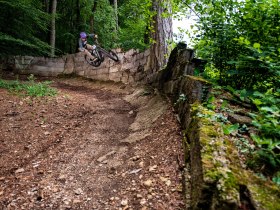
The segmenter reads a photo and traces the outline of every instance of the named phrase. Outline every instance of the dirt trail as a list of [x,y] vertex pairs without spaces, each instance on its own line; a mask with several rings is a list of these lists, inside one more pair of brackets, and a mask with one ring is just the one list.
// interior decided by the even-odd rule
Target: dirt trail
[[179,127],[170,106],[158,96],[153,94],[146,95],[146,90],[126,87],[120,84],[102,83],[97,83],[75,78],[77,79],[57,79],[53,85],[60,91],[57,97],[39,100],[12,95],[5,90],[0,89],[0,209],[136,209],[184,209],[183,200],[180,167],[178,163],[182,160],[183,151],[181,145],[182,138]]

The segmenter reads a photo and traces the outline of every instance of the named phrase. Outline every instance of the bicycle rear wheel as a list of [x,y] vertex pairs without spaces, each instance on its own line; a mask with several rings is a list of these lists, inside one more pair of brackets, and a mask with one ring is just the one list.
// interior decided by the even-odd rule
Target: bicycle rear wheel
[[88,63],[93,66],[96,67],[100,66],[102,62],[101,60],[97,58],[93,60],[94,59],[90,59],[87,55],[85,55],[85,59],[87,62]]
[[98,50],[99,56],[101,60],[102,63],[104,60],[104,56],[101,50]]

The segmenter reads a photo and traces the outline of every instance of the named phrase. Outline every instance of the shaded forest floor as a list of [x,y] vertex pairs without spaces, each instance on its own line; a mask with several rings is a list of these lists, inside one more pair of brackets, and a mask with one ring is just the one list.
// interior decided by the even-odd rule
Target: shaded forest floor
[[148,94],[143,90],[112,83],[97,83],[77,78],[67,79],[55,79],[52,86],[58,89],[59,93],[56,97],[38,98],[22,97],[10,93],[6,90],[0,88],[0,209],[143,209],[184,209],[184,204],[182,189],[182,173],[179,165],[183,152],[180,128],[171,107],[165,102],[152,94]]

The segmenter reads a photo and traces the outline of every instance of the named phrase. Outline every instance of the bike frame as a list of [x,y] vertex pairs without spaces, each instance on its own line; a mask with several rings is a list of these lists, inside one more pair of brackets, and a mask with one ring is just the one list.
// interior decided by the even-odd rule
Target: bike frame
[[108,51],[102,48],[99,44],[96,38],[95,45],[93,45],[93,50],[90,51],[93,56],[96,57],[96,60],[91,60],[89,59],[85,56],[86,61],[91,65],[95,66],[96,67],[100,66],[101,64],[104,60],[104,55],[117,62],[119,61],[119,59],[116,53],[110,50]]

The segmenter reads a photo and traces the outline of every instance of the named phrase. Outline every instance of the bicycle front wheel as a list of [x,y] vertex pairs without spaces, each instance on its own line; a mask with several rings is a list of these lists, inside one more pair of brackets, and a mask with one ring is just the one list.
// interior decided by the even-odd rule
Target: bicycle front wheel
[[119,59],[116,53],[110,50],[109,52],[110,56],[111,59],[115,61],[119,61]]
[[103,54],[110,58],[111,59],[117,62],[118,60],[119,62],[119,59],[116,53],[112,51],[111,50],[107,51],[103,49],[100,49],[100,50],[102,53]]

